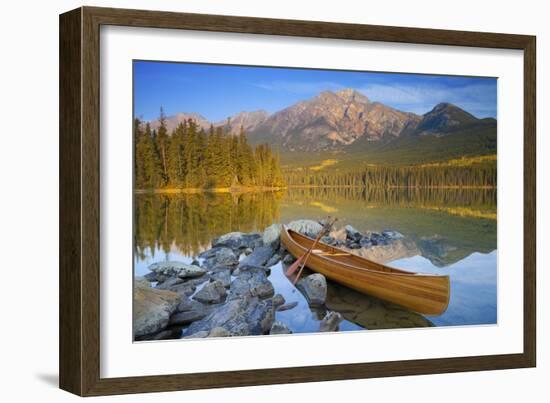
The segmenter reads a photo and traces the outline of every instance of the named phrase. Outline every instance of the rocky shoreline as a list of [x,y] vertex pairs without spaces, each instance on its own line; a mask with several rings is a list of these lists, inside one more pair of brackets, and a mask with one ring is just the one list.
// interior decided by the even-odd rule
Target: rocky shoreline
[[[175,261],[157,262],[149,265],[149,272],[143,277],[136,277],[134,281],[134,305],[133,320],[135,341],[150,340],[280,334],[291,334],[292,330],[288,325],[276,319],[276,312],[290,310],[296,307],[298,301],[286,301],[282,294],[277,294],[269,278],[271,267],[278,263],[289,264],[295,260],[280,243],[280,224],[273,224],[261,233],[248,233],[234,232],[223,235],[213,240],[211,248],[203,252],[189,264]],[[322,241],[357,253],[382,246],[400,242],[402,235],[394,231],[361,233],[348,225],[325,236]],[[302,277],[295,287],[303,294],[311,308],[326,308],[327,282],[323,274],[313,273]],[[288,224],[289,228],[315,238],[324,224],[311,220],[297,220]],[[319,323],[319,332],[338,331],[343,318],[341,313],[326,309],[326,313]]]

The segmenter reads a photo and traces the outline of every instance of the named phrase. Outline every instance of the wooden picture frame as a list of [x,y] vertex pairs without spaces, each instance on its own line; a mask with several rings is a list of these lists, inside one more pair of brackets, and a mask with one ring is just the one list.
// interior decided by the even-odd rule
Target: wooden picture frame
[[[318,22],[102,8],[82,7],[60,15],[60,307],[60,388],[82,396],[148,392],[320,381],[532,367],[536,365],[536,289],[535,285],[536,247],[536,126],[536,40],[534,36]],[[160,28],[341,39],[523,50],[524,54],[524,258],[523,354],[513,354],[301,367],[220,372],[113,378],[100,378],[100,310],[99,303],[100,281],[99,271],[100,225],[100,174],[99,119],[100,29],[102,25]]]

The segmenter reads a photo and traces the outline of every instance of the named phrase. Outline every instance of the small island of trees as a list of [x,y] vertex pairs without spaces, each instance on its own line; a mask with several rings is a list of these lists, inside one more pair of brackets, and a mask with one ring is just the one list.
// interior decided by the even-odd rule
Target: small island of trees
[[144,123],[138,118],[134,119],[135,175],[135,190],[236,189],[243,188],[266,189],[280,188],[285,186],[280,167],[279,156],[273,153],[268,145],[259,145],[254,148],[248,143],[242,126],[238,135],[233,135],[224,127],[211,125],[208,131],[200,128],[193,119],[186,120],[178,125],[172,133],[168,132],[165,116],[161,108],[158,129],[152,130],[149,122]]

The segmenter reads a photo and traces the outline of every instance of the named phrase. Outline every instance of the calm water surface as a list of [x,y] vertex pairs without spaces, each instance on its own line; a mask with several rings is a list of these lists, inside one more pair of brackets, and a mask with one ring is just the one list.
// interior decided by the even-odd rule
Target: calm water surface
[[[232,231],[260,231],[275,222],[284,223],[301,218],[320,219],[330,215],[339,217],[339,225],[351,224],[360,231],[378,231],[389,229],[401,232],[405,237],[403,241],[377,254],[376,258],[394,267],[412,271],[451,275],[451,295],[449,307],[443,315],[427,317],[407,311],[399,307],[359,293],[329,281],[326,308],[342,313],[345,319],[339,330],[349,330],[480,324],[496,324],[497,317],[496,190],[389,189],[371,191],[355,188],[312,188],[306,189],[289,189],[283,192],[267,192],[238,194],[189,194],[167,195],[136,194],[135,202],[135,275],[147,274],[150,263],[167,260],[177,260],[190,263],[197,254],[209,248],[213,238]],[[299,302],[294,309],[277,313],[277,319],[287,324],[294,333],[317,331],[325,310],[310,308],[302,295],[284,275],[284,267],[280,263],[272,267],[270,278],[276,293],[282,294],[287,302]]]

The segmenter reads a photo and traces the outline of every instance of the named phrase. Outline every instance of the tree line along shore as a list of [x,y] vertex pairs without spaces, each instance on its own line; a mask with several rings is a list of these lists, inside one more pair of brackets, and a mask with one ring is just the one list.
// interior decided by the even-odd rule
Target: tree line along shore
[[152,129],[150,123],[134,118],[135,174],[135,192],[151,192],[166,193],[211,191],[216,192],[275,190],[291,187],[343,187],[466,188],[494,188],[497,184],[497,174],[496,159],[481,158],[465,165],[445,163],[403,166],[399,165],[367,165],[358,162],[355,166],[349,164],[344,168],[309,169],[296,166],[281,166],[280,157],[266,143],[254,146],[248,143],[245,131],[241,126],[239,134],[231,134],[226,126],[211,127],[207,130],[198,126],[194,120],[188,119],[181,123],[169,134],[165,116],[161,108],[158,128]]
[[279,188],[286,185],[282,176],[278,155],[272,152],[269,146],[264,144],[253,147],[247,142],[246,135],[242,126],[239,135],[231,135],[226,128],[211,126],[209,130],[202,129],[191,119],[182,122],[169,134],[166,125],[166,118],[161,108],[158,128],[153,130],[148,122],[144,123],[136,117],[134,121],[135,173],[135,190],[219,189],[242,188],[256,189]]

